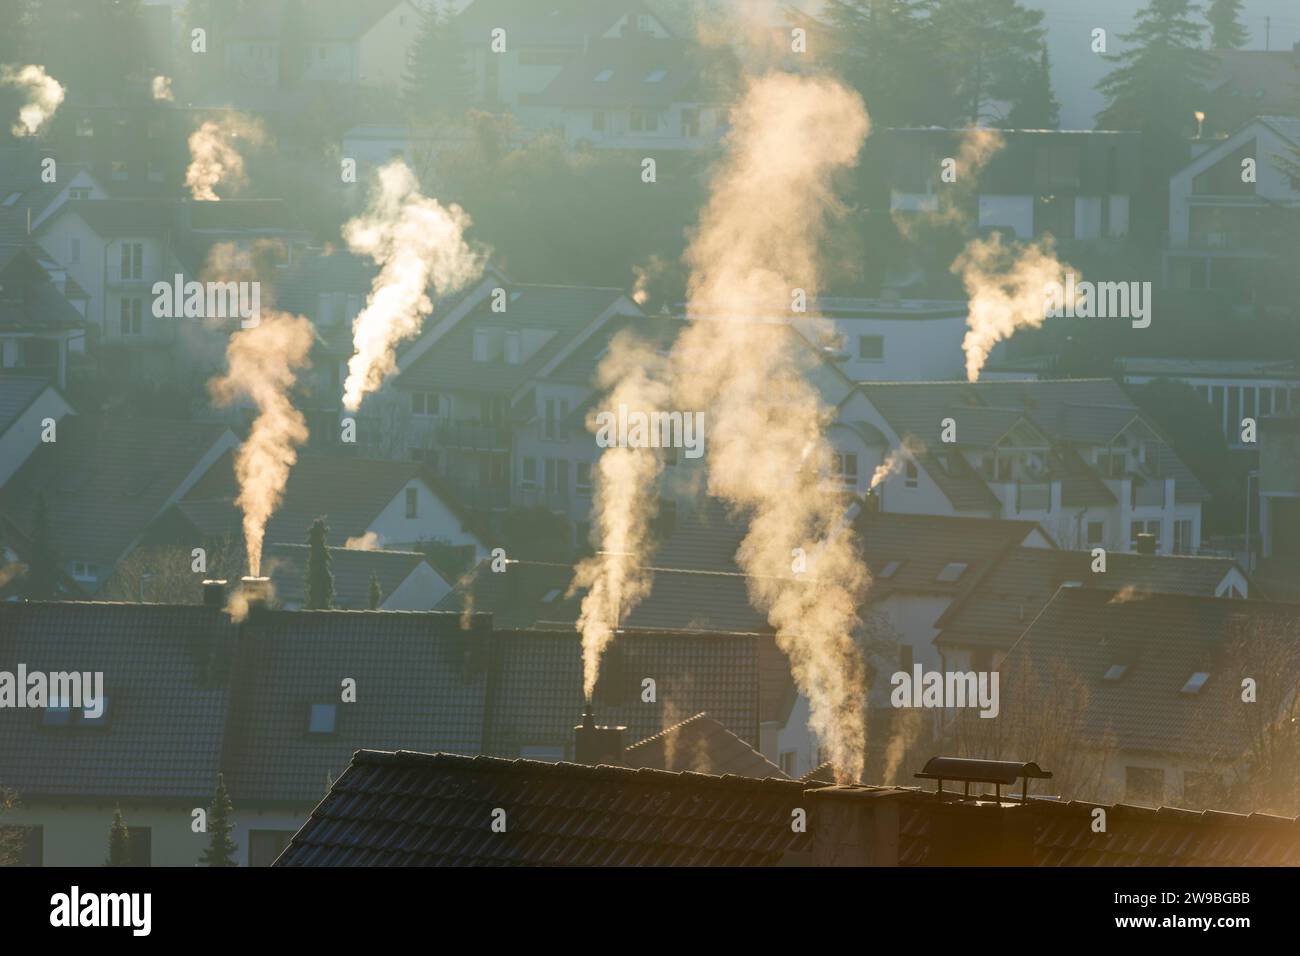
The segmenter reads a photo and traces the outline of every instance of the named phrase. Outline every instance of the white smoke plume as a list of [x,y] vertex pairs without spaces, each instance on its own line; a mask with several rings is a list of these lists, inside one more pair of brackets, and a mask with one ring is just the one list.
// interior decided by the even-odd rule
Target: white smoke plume
[[[602,548],[577,566],[568,594],[587,587],[577,624],[581,634],[584,669],[584,694],[590,702],[597,681],[601,656],[622,619],[648,594],[653,580],[646,561],[652,546],[652,523],[657,511],[657,480],[664,465],[658,449],[645,447],[610,447],[603,449],[594,473],[592,515]],[[667,408],[671,393],[666,381],[666,363],[653,346],[626,329],[613,338],[597,372],[599,385],[606,393],[604,408],[627,407],[648,412]],[[594,409],[587,420],[588,430],[597,431]]]
[[922,226],[931,229],[966,229],[977,216],[979,175],[988,161],[1005,146],[1005,139],[999,131],[987,128],[973,127],[963,132],[956,156],[950,158],[955,161],[954,182],[941,181],[936,185],[935,204],[932,209],[917,211],[894,211],[891,216],[901,235],[910,242],[925,242]]
[[1050,237],[1041,242],[1006,246],[995,233],[991,238],[971,240],[953,264],[952,271],[961,276],[968,295],[968,330],[963,341],[968,381],[976,382],[994,346],[1012,335],[1018,328],[1040,328],[1047,317],[1048,287],[1065,287],[1064,274],[1068,267],[1057,260]]
[[261,124],[254,119],[235,113],[226,113],[217,120],[206,120],[189,136],[188,143],[191,159],[186,171],[186,185],[195,201],[217,201],[221,198],[214,189],[221,184],[231,191],[239,191],[247,182],[244,157],[240,147],[257,147],[263,143],[265,134]]
[[362,535],[348,538],[345,542],[345,549],[368,551],[378,550],[382,547],[383,539],[377,532],[367,531]]
[[484,257],[469,246],[464,236],[471,219],[458,205],[445,206],[421,194],[416,176],[399,158],[380,168],[378,187],[366,212],[344,224],[343,235],[352,252],[370,257],[382,268],[373,283],[366,305],[353,322],[354,353],[349,362],[342,403],[351,411],[357,411],[365,395],[376,391],[396,368],[396,347],[419,333],[424,319],[434,308],[427,291],[431,283],[438,296],[455,292],[477,279],[482,273]]
[[175,100],[171,87],[172,79],[164,75],[157,75],[153,77],[151,86],[152,96],[153,100],[170,102]]
[[209,382],[209,392],[216,403],[226,407],[241,399],[250,399],[258,410],[248,435],[235,456],[235,470],[239,488],[237,503],[243,513],[243,528],[251,575],[259,576],[266,524],[281,501],[290,471],[297,459],[297,449],[309,438],[304,416],[292,405],[291,394],[299,370],[307,366],[314,330],[308,318],[263,309],[260,325],[234,332],[227,347],[227,372]]
[[11,128],[12,135],[19,138],[35,136],[46,128],[65,97],[65,88],[40,65],[30,64],[19,67],[0,65],[0,85],[13,86],[25,92],[26,100],[19,110],[18,119]]
[[[711,185],[711,195],[689,249],[688,312],[696,318],[678,340],[671,359],[675,401],[680,408],[705,409],[710,423],[708,489],[748,519],[748,531],[736,557],[749,579],[751,600],[767,615],[790,662],[794,679],[811,704],[810,725],[844,780],[860,779],[865,759],[865,670],[855,634],[869,579],[853,533],[843,531],[843,498],[825,491],[818,464],[831,458],[824,431],[832,415],[804,374],[811,357],[787,328],[720,317],[763,316],[774,302],[790,302],[792,288],[803,288],[813,300],[818,283],[819,246],[829,215],[838,211],[831,185],[835,172],[853,165],[870,126],[861,99],[833,80],[773,73],[751,81],[733,113],[728,152]],[[810,551],[818,552],[815,571],[795,576],[793,560]]]
[[909,435],[903,441],[901,447],[891,450],[879,466],[874,470],[869,486],[869,490],[873,490],[885,481],[902,471],[907,463],[915,463],[916,457],[924,452],[924,444]]

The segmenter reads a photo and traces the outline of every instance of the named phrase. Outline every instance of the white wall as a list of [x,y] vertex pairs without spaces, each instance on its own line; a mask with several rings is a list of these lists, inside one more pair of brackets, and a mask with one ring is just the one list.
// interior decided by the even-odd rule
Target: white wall
[[[392,500],[370,524],[366,530],[379,534],[386,548],[409,548],[421,541],[434,540],[457,546],[475,545],[475,560],[481,559],[485,553],[483,547],[471,533],[462,529],[460,519],[423,481],[412,479]],[[406,518],[406,488],[415,488],[417,492],[417,517]]]

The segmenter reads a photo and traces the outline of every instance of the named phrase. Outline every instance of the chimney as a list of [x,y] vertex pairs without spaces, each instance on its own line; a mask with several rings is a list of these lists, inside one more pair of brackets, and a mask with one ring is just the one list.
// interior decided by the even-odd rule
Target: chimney
[[248,606],[250,617],[264,613],[268,610],[270,597],[270,578],[246,576],[241,579],[241,587]]
[[863,510],[868,514],[879,514],[881,510],[882,501],[877,488],[869,488],[863,496]]
[[223,579],[210,579],[202,581],[203,605],[210,608],[222,609],[225,605],[227,580]]
[[1136,549],[1137,553],[1145,555],[1156,555],[1156,538],[1154,534],[1148,533],[1139,533],[1136,537]]
[[622,765],[624,726],[596,726],[591,705],[587,704],[581,724],[574,727],[575,739],[575,759],[577,763],[590,765],[607,764]]

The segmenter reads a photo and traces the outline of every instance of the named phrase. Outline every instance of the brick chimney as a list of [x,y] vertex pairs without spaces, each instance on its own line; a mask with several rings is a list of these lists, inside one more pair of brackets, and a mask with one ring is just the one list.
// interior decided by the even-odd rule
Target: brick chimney
[[241,579],[241,588],[248,607],[250,618],[267,612],[269,608],[270,595],[271,591],[270,578],[246,576]]
[[582,723],[574,727],[575,741],[574,759],[577,763],[590,765],[607,764],[617,765],[622,764],[623,750],[623,735],[627,728],[623,726],[596,726],[591,706],[588,704],[583,715]]

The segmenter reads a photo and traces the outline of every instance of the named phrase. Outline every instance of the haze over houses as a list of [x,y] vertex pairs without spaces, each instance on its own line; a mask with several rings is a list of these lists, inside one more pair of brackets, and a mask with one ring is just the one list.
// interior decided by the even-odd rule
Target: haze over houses
[[[130,866],[921,866],[1300,865],[1300,655],[1300,312],[1294,292],[1300,232],[1300,99],[1277,89],[1300,55],[1235,6],[1144,2],[1137,23],[1097,11],[1111,42],[1095,122],[1062,124],[1084,98],[1054,50],[1085,35],[1046,0],[796,4],[749,17],[712,0],[315,0],[20,3],[0,33],[0,847],[0,864],[87,867]],[[600,421],[630,411],[648,425],[602,436]]]

